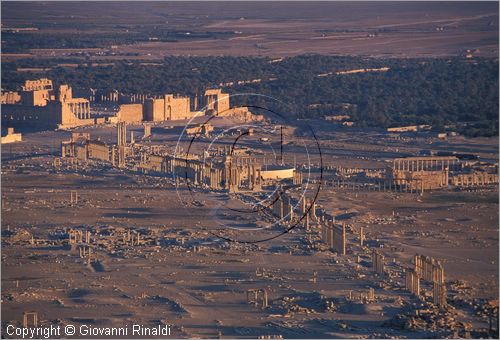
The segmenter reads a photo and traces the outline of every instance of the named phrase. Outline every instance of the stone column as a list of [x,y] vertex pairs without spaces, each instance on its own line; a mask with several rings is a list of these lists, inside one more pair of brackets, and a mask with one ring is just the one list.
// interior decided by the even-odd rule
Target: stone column
[[418,274],[413,273],[413,278],[414,286],[413,291],[416,296],[420,296],[420,280]]
[[266,289],[263,289],[263,308],[267,308],[268,306],[268,293]]

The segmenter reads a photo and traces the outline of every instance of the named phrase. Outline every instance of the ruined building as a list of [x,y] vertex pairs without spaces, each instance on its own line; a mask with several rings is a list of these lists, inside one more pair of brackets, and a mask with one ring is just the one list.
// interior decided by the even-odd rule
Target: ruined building
[[2,92],[0,98],[0,104],[16,104],[20,102],[21,101],[21,97],[19,93],[17,92],[10,91],[6,92]]
[[22,127],[45,128],[69,128],[86,125],[93,125],[95,120],[90,117],[90,105],[88,100],[83,98],[73,98],[71,86],[65,85],[61,85],[55,90],[51,80],[44,78],[37,80],[27,80],[22,88],[20,96],[20,101],[14,104],[2,104],[2,124],[11,127],[18,126]]
[[13,127],[12,129],[11,127],[7,129],[7,135],[1,137],[1,144],[6,144],[18,142],[22,141],[22,134],[20,133],[15,133]]
[[205,102],[206,110],[213,110],[215,114],[221,114],[230,109],[230,100],[229,94],[222,93],[222,89],[210,89],[205,91]]
[[446,188],[450,185],[461,187],[492,185],[498,185],[498,166],[493,164],[493,166],[484,165],[477,166],[476,162],[468,162],[456,156],[430,156],[426,157],[415,157],[397,158],[392,161],[392,165],[386,169],[386,178],[397,190],[413,192],[422,192],[426,190],[433,190],[442,188]]
[[449,172],[457,167],[458,163],[458,158],[454,157],[409,157],[405,158],[398,158],[393,160],[393,165],[387,171],[388,178],[394,185],[402,190],[409,191],[421,191],[437,189],[448,186],[449,180]]
[[[55,89],[50,79],[43,78],[36,80],[27,80],[23,86],[21,92],[3,92],[1,97],[2,109],[2,123],[9,127],[30,127],[39,129],[70,128],[92,124],[124,122],[130,124],[140,123],[144,121],[159,122],[190,119],[207,114],[215,114],[226,117],[230,117],[246,121],[261,121],[265,118],[260,115],[254,115],[245,107],[230,108],[229,95],[224,93],[219,89],[207,90],[204,97],[206,108],[205,112],[198,111],[198,101],[196,96],[193,106],[189,97],[166,94],[158,98],[149,98],[145,95],[132,95],[128,97],[122,95],[116,90],[100,96],[100,102],[112,103],[119,106],[116,116],[104,118],[91,118],[90,109],[90,102],[97,101],[98,91],[93,89],[87,92],[83,91],[88,98],[74,98],[72,88],[68,85],[61,85]],[[119,100],[122,96],[124,100]]]
[[145,172],[161,173],[189,180],[194,186],[206,187],[212,190],[225,190],[230,192],[247,191],[260,191],[262,182],[261,175],[261,166],[249,159],[245,160],[236,159],[227,155],[220,161],[208,162],[204,162],[195,155],[181,155],[175,156],[144,153],[141,156],[140,171]]
[[190,119],[198,115],[198,116],[203,114],[197,111],[191,111],[190,98],[188,97],[176,97],[171,94],[167,94],[160,98],[156,99],[150,98],[145,100],[144,105],[144,115],[143,119],[146,121],[160,121],[177,120]]
[[121,168],[125,167],[126,158],[131,150],[127,145],[126,132],[126,123],[121,122],[117,124],[117,144],[108,144],[99,140],[90,140],[90,133],[73,133],[70,140],[61,142],[61,158],[73,158],[83,160],[93,160],[107,162],[113,165]]
[[235,118],[241,120],[245,122],[252,121],[264,121],[264,116],[260,115],[256,115],[251,112],[247,107],[235,107],[231,108],[230,103],[230,97],[228,93],[223,93],[221,89],[210,89],[205,91],[204,99],[205,111],[206,115],[215,115],[219,117],[228,117]]
[[141,104],[124,104],[120,105],[119,110],[116,115],[117,121],[118,122],[134,123],[138,123],[143,121],[143,105]]
[[216,113],[213,111],[206,111],[209,113],[211,112],[215,114],[220,117],[228,117],[237,119],[245,122],[260,121],[264,121],[264,116],[262,115],[258,115],[254,114],[246,107],[234,107],[236,108],[232,108]]

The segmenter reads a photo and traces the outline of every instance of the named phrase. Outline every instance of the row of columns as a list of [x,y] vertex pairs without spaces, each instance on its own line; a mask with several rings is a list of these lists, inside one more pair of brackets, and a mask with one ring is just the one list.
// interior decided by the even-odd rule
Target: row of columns
[[218,111],[217,105],[218,101],[218,96],[216,95],[205,95],[206,104],[206,108],[207,110],[212,109],[216,111]]
[[231,184],[226,174],[229,172],[228,168],[222,169],[217,168],[204,164],[197,160],[188,160],[166,156],[164,161],[164,165],[162,167],[162,171],[168,174],[181,173],[188,173],[188,177],[192,177],[194,184],[201,186],[205,184],[209,186],[213,190],[218,190],[222,189],[222,182],[226,183],[226,188],[237,189],[241,180],[241,173],[236,169],[232,169]]
[[[295,203],[292,198],[281,193],[276,193],[272,199],[273,203],[271,209],[273,214],[281,219],[288,215],[288,218],[290,222],[294,219],[295,215],[294,210]],[[309,231],[309,220],[318,221],[316,213],[317,208],[316,206],[316,202],[309,203],[311,202],[303,195],[300,199],[299,204],[300,218],[305,217],[306,230]]]
[[132,103],[144,103],[144,102],[147,97],[145,94],[133,94],[129,96],[129,102]]
[[229,155],[231,151],[231,146],[227,145],[223,145],[225,146],[217,147],[215,156],[222,156]]
[[385,257],[374,249],[373,248],[371,257],[372,259],[372,268],[377,274],[382,275],[385,273]]
[[89,97],[90,101],[94,103],[97,99],[101,102],[129,103],[143,103],[149,95],[143,94],[139,94],[123,95],[116,91],[109,92],[108,94],[104,94],[98,95],[97,91],[94,90]]
[[209,170],[209,185],[212,190],[220,190],[221,188],[222,172],[220,169],[212,168],[208,168]]
[[498,184],[498,174],[492,174],[484,172],[468,174],[462,174],[452,177],[452,184],[456,186],[476,186],[492,184]]
[[338,180],[324,181],[329,185],[336,189],[348,189],[362,191],[360,190],[377,191],[397,190],[396,186],[394,186],[391,182],[381,181],[374,182],[370,183],[360,183],[353,181],[346,181],[343,179],[336,179]]
[[450,169],[450,160],[453,167],[458,160],[454,157],[445,159],[437,158],[406,159],[402,158],[394,159],[393,162],[393,169],[400,171],[422,171],[439,170],[443,171],[446,169]]
[[[180,174],[185,173],[189,179],[192,179],[194,184],[202,186],[206,184],[212,189],[218,190],[223,189],[233,192],[237,192],[241,189],[245,189],[253,191],[260,191],[263,183],[261,176],[261,165],[255,163],[256,159],[249,158],[239,159],[234,164],[231,156],[227,156],[221,168],[210,166],[196,159],[191,159],[187,160],[182,158],[165,156],[162,165],[161,171],[170,174]],[[141,154],[141,162],[147,169],[148,158],[149,153],[145,152]],[[120,145],[122,139],[120,129],[118,132],[118,142]],[[297,183],[302,181],[301,173],[295,180]]]
[[83,243],[88,243],[89,245],[91,238],[91,232],[89,231],[85,231],[85,237],[84,239],[84,234],[82,230],[75,230],[71,229],[68,233],[68,239],[70,244]]
[[441,283],[435,282],[433,284],[433,302],[435,305],[442,306],[446,305],[446,296],[447,292],[445,283]]
[[[375,292],[374,288],[369,287],[368,292],[367,291],[366,296],[363,292],[359,292],[359,300],[367,302],[371,302],[375,301]],[[353,290],[349,290],[349,294],[346,298],[348,299],[346,300],[352,301],[356,298],[353,294]]]
[[433,289],[433,303],[439,306],[443,306],[447,304],[446,297],[447,295],[444,272],[444,268],[440,262],[430,257],[416,254],[414,258],[415,269],[406,271],[406,287],[409,291],[417,296],[420,296],[420,278],[421,278],[432,283]]
[[[429,189],[429,185],[424,178],[413,178],[402,177],[405,173],[400,173],[400,175],[396,172],[395,176],[392,181],[378,181],[374,183],[367,183],[347,182],[344,180],[338,180],[326,181],[326,184],[331,186],[335,189],[343,189],[347,190],[360,191],[364,190],[369,191],[383,191],[406,192],[417,193]],[[449,173],[445,170],[440,175],[441,177],[440,186],[444,187],[447,186],[449,178]],[[458,186],[461,181],[454,179],[457,177],[452,177],[452,184]],[[488,178],[492,181],[489,183],[494,183],[498,182],[498,176]]]
[[80,245],[79,248],[79,254],[80,258],[87,258],[87,265],[90,265],[92,261],[92,249],[90,246],[86,245]]
[[[224,163],[223,181],[225,184],[225,189],[231,192],[237,192],[241,188],[243,188],[254,191],[260,191],[262,186],[261,173],[261,166],[256,164],[250,159],[243,159],[234,161],[234,159],[230,156],[226,156]],[[246,178],[246,187],[242,184],[244,183],[243,178]]]
[[261,168],[259,165],[253,164],[248,163],[246,168],[247,185],[248,189],[254,191],[260,191],[262,186],[261,179]]
[[103,94],[99,97],[101,102],[118,102],[119,98],[119,93],[117,92],[111,92],[106,95]]
[[78,119],[90,119],[90,103],[88,102],[75,102],[77,103],[68,102],[67,104],[72,112],[76,115]]
[[268,300],[268,293],[267,289],[263,288],[265,289],[250,289],[246,291],[247,302],[253,304],[257,306],[259,305],[259,297],[261,297],[261,307],[266,309],[269,305]]
[[323,242],[330,248],[334,251],[342,255],[346,255],[346,228],[345,224],[339,225],[335,225],[333,222],[329,223],[328,222],[321,225],[321,234]]
[[137,246],[141,244],[141,236],[139,232],[135,233],[131,233],[128,229],[126,234],[125,232],[123,235],[123,242],[128,245],[135,246]]
[[410,269],[406,269],[405,274],[405,286],[408,291],[416,296],[420,296],[420,279],[418,273],[414,270]]
[[442,266],[440,262],[430,257],[416,254],[414,257],[415,270],[419,275],[421,277],[425,280],[432,282],[444,282],[444,271]]

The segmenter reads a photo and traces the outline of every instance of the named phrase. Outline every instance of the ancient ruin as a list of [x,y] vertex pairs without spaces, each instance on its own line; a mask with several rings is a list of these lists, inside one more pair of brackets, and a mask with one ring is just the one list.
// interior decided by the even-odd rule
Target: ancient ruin
[[[16,3],[2,2],[2,67],[1,243],[2,338],[43,338],[318,339],[498,338],[499,241],[498,186],[498,74],[498,3],[410,4],[340,3],[248,3],[78,2],[56,6],[50,2]],[[60,329],[61,334],[34,333]]]

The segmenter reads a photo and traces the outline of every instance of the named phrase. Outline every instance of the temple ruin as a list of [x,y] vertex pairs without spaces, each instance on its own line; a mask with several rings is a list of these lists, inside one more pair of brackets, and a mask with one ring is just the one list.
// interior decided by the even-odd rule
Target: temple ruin
[[11,104],[7,103],[2,105],[2,123],[10,127],[19,127],[26,126],[40,128],[58,128],[62,129],[95,124],[94,120],[91,116],[90,109],[90,103],[88,99],[80,98],[74,98],[72,94],[72,88],[68,85],[61,85],[56,89],[54,89],[51,80],[45,78],[37,80],[27,80],[22,88],[20,95],[20,100]]

